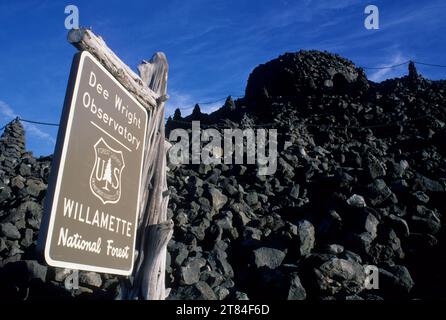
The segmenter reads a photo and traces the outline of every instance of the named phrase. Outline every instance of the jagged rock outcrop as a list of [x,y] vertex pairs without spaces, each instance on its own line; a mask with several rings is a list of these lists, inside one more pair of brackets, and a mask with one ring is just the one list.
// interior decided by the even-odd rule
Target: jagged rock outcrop
[[248,81],[245,94],[245,97],[250,100],[255,100],[264,98],[281,96],[284,97],[302,97],[315,92],[329,92],[332,90],[339,93],[343,93],[356,88],[361,88],[361,84],[365,84],[363,89],[367,89],[367,83],[364,72],[360,69],[356,68],[353,63],[339,56],[325,52],[313,51],[301,51],[297,53],[287,53],[271,61],[256,67],[250,75]]
[[[387,299],[446,298],[446,255],[445,218],[446,162],[445,158],[446,82],[425,80],[411,64],[408,76],[377,83],[368,81],[363,72],[346,59],[324,52],[303,51],[284,55],[255,69],[249,77],[245,98],[234,100],[228,98],[221,109],[208,115],[197,108],[191,116],[184,117],[178,111],[168,124],[170,130],[180,127],[190,128],[190,121],[199,119],[209,128],[276,128],[280,137],[277,173],[259,177],[256,165],[232,164],[170,165],[168,175],[170,197],[169,215],[175,222],[174,235],[168,246],[167,286],[173,288],[168,299]],[[119,277],[82,272],[80,289],[72,292],[63,287],[68,271],[49,267],[35,261],[34,250],[48,177],[50,158],[36,159],[24,149],[23,129],[17,120],[6,128],[0,143],[0,288],[2,295],[19,298],[58,297],[113,298],[119,295]],[[376,265],[379,275],[379,289],[368,289],[364,286],[366,265]]]
[[[376,83],[367,80],[362,70],[343,58],[323,52],[303,51],[295,54],[289,53],[254,69],[249,78],[245,97],[235,101],[230,113],[227,105],[208,116],[207,127],[242,127],[243,119],[249,119],[249,128],[276,128],[279,133],[279,149],[278,170],[273,176],[257,177],[255,167],[239,165],[202,165],[173,167],[169,179],[172,196],[171,203],[172,215],[178,219],[172,243],[186,243],[193,254],[207,258],[215,246],[225,246],[228,260],[234,270],[233,287],[228,288],[231,297],[291,299],[290,288],[297,285],[300,296],[310,299],[379,299],[444,297],[446,279],[442,274],[445,241],[444,222],[445,206],[441,199],[445,192],[446,166],[444,155],[444,139],[446,112],[444,99],[445,81],[429,81],[418,74],[414,65],[410,65],[408,76]],[[379,291],[364,289],[364,270],[367,265],[378,266],[381,283]],[[211,199],[203,190],[217,188],[229,198],[218,213],[209,214]],[[185,290],[175,277],[177,266],[172,264],[172,298],[178,297],[175,292]],[[208,264],[212,271],[227,279],[221,269]],[[213,282],[211,288],[217,293],[223,288]],[[224,219],[226,230],[217,227]],[[172,260],[176,259],[176,251],[171,251]]]

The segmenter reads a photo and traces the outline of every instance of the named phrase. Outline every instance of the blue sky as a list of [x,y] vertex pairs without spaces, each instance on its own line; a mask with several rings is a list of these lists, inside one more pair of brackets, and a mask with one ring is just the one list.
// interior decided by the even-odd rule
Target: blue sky
[[[249,74],[255,66],[270,60],[285,52],[293,52],[302,49],[328,50],[348,58],[360,66],[379,66],[396,64],[410,59],[446,65],[446,4],[445,0],[409,1],[313,0],[231,1],[227,0],[121,1],[0,1],[0,115],[1,126],[17,115],[25,119],[59,122],[72,58],[76,51],[66,40],[67,31],[64,27],[65,5],[74,4],[79,8],[81,26],[91,26],[126,63],[134,69],[141,60],[150,58],[155,51],[165,51],[170,65],[168,92],[171,98],[167,105],[167,114],[171,114],[176,107],[188,107],[196,102],[213,101],[229,95],[242,95]],[[33,125],[27,125],[27,147],[37,155],[45,155],[53,152],[57,128]],[[376,4],[380,11],[380,30],[366,30],[364,26],[364,8],[369,4]],[[377,81],[406,74],[406,67],[387,70],[371,70],[367,72],[369,78]],[[446,68],[419,67],[420,72],[428,78],[437,79],[446,78]],[[216,109],[221,103],[202,105],[208,111]]]

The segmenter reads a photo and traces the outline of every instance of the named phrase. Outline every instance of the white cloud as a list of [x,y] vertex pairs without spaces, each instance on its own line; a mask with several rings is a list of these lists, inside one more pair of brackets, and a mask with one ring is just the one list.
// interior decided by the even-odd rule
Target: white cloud
[[[39,139],[45,140],[50,143],[53,144],[56,142],[54,137],[38,128],[36,125],[28,123],[23,123],[24,127],[27,132],[28,133],[35,137]],[[10,121],[19,116],[8,104],[3,101],[0,100],[0,114],[4,122]]]
[[[165,111],[166,116],[168,116],[173,115],[176,108],[180,108],[180,109],[189,107],[194,104],[192,97],[188,94],[185,94],[175,90],[171,90],[169,93],[169,98],[167,102],[166,103],[166,113]],[[191,112],[192,108],[189,110],[185,110],[182,114],[183,116]]]
[[10,106],[4,102],[0,100],[0,113],[4,116],[2,117],[13,118],[17,117],[17,116]]
[[54,137],[38,128],[36,125],[27,123],[22,124],[24,125],[25,131],[26,131],[35,137],[36,137],[40,139],[45,140],[51,143],[51,144],[55,144],[56,141]]
[[[401,73],[401,69],[395,68],[390,68],[380,69],[373,72],[368,78],[373,81],[378,82],[398,75]],[[379,65],[378,67],[381,67],[392,66],[400,64],[409,60],[408,58],[404,56],[399,52],[395,54],[394,54],[391,59],[387,63]],[[403,68],[402,66],[398,68]]]
[[[198,103],[202,112],[206,113],[210,113],[220,108],[224,103],[224,99],[221,97],[203,97],[199,99],[194,99],[191,95],[187,94],[174,90],[169,92],[170,99],[166,103],[166,116],[170,116],[173,115],[176,108],[184,109],[187,108],[186,110],[180,110],[183,117],[191,114],[196,103]],[[211,103],[208,102],[211,101]],[[199,103],[202,102],[202,104]]]
[[205,105],[204,107],[201,107],[202,111],[208,113],[214,112],[215,111],[222,107],[224,103],[224,100],[221,101]]

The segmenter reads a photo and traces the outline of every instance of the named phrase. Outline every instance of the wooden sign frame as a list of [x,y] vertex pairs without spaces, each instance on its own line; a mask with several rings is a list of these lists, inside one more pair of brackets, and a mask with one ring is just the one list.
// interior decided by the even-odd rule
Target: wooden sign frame
[[[136,98],[125,89],[122,85],[93,55],[86,51],[81,51],[74,56],[65,100],[56,145],[56,150],[51,169],[51,175],[45,202],[44,210],[44,214],[39,235],[38,246],[38,250],[48,264],[52,266],[73,269],[123,275],[131,275],[134,264],[138,218],[140,210],[142,181],[143,172],[144,150],[146,143],[146,135],[149,116],[147,111]],[[80,81],[84,70],[84,63],[86,59],[90,60],[129,97],[145,116],[145,123],[143,123],[143,140],[141,144],[142,151],[139,161],[139,181],[135,181],[137,188],[137,201],[134,205],[136,206],[133,218],[130,220],[133,224],[133,233],[132,246],[130,249],[130,264],[128,269],[101,266],[90,264],[69,262],[51,256],[52,246],[57,245],[51,241],[55,230],[54,224],[57,216],[63,214],[57,211],[58,201],[62,201],[60,194],[62,179],[66,164],[69,164],[66,158],[69,142],[71,138],[71,130],[76,110],[76,106],[82,98],[79,94]],[[110,135],[112,139],[117,139]]]

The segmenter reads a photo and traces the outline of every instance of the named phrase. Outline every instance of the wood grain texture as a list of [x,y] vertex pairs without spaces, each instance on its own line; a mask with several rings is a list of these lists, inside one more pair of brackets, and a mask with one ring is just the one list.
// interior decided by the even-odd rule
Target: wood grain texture
[[89,29],[81,28],[83,29],[73,29],[68,32],[68,41],[78,49],[82,51],[84,50],[90,52],[129,92],[133,94],[138,101],[145,107],[149,109],[154,109],[157,105],[156,101],[159,97],[159,95],[152,91],[136,73],[130,68],[109,48],[101,37],[96,35]]

